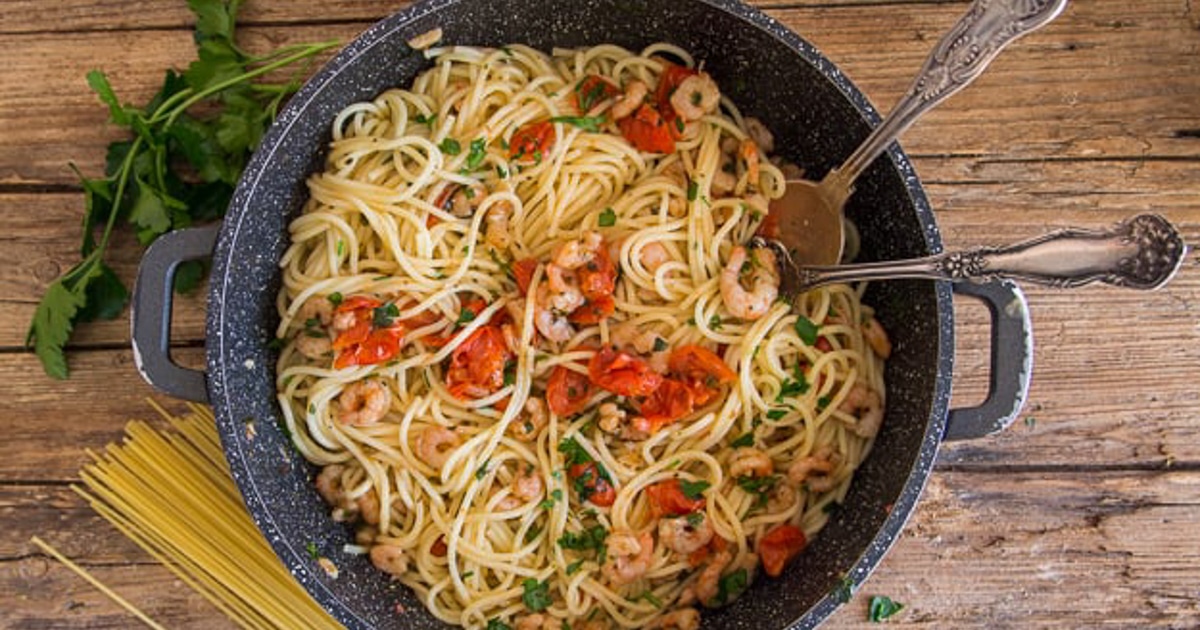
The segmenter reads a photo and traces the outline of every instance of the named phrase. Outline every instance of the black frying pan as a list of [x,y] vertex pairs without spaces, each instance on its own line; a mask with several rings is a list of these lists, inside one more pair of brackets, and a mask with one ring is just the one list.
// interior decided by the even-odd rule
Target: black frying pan
[[[730,0],[592,0],[584,3],[535,0],[435,0],[415,5],[374,25],[332,60],[291,100],[254,154],[221,227],[178,232],[159,239],[145,256],[134,297],[134,351],[139,369],[152,384],[174,395],[213,404],[230,466],[252,516],[285,565],[321,604],[350,628],[441,628],[409,591],[388,580],[363,557],[342,552],[351,532],[333,520],[312,486],[313,468],[295,453],[280,430],[274,383],[275,352],[269,348],[278,322],[274,301],[280,284],[279,259],[287,245],[287,226],[306,200],[305,178],[321,165],[333,115],[347,105],[370,98],[388,87],[408,85],[427,62],[404,41],[438,26],[444,30],[444,43],[497,46],[518,41],[543,49],[614,43],[636,50],[655,41],[669,41],[690,50],[745,113],[761,118],[773,130],[780,153],[819,177],[849,154],[879,119],[865,97],[809,43],[760,12]],[[819,624],[866,578],[899,534],[928,478],[941,440],[976,437],[1001,429],[1017,416],[1031,371],[1032,339],[1023,296],[1013,284],[959,285],[954,289],[984,299],[992,313],[992,389],[982,407],[948,411],[954,350],[951,287],[945,283],[896,281],[874,285],[866,294],[896,346],[887,366],[888,412],[875,447],[856,476],[845,503],[806,551],[777,579],[761,577],[745,595],[726,608],[704,612],[703,625],[709,628],[807,628]],[[907,157],[895,146],[860,178],[846,211],[862,230],[862,260],[918,257],[941,251],[940,237],[925,195]],[[213,255],[207,326],[207,373],[188,371],[171,363],[167,349],[172,275],[178,262]],[[336,580],[317,567],[306,548],[312,543],[340,568]]]

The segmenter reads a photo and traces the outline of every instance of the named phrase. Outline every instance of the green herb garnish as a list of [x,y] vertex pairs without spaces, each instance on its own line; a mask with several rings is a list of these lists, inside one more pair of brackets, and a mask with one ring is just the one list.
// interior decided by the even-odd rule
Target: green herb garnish
[[716,603],[718,606],[723,605],[737,598],[745,589],[748,585],[749,581],[746,569],[742,568],[721,577],[718,582],[718,593],[716,597]]
[[540,582],[534,578],[526,578],[523,583],[524,592],[522,596],[522,601],[528,609],[534,612],[540,612],[546,610],[552,602],[549,590],[549,580]]
[[470,149],[465,166],[469,170],[474,170],[482,163],[486,156],[486,140],[482,139],[476,139],[471,142]]
[[457,140],[447,137],[438,145],[440,150],[447,155],[455,156],[461,153],[461,145]]
[[689,500],[696,500],[700,498],[705,490],[706,490],[712,485],[708,482],[703,480],[693,482],[681,479],[679,481],[681,493]]
[[688,185],[687,192],[687,197],[688,201],[695,201],[698,195],[698,183],[694,181],[690,181]]
[[487,622],[486,630],[512,630],[512,627],[505,623],[497,619],[492,619]]
[[594,117],[580,116],[558,116],[550,118],[550,122],[559,123],[570,124],[586,131],[595,133],[600,131],[600,127],[605,121],[605,117],[601,116]]
[[399,308],[392,302],[388,302],[373,309],[373,315],[372,322],[374,327],[379,328],[387,328],[393,325],[395,319],[399,314]]
[[615,211],[611,208],[607,208],[601,212],[598,218],[598,225],[601,227],[611,227],[615,225],[616,219]]
[[321,557],[317,546],[314,541],[308,541],[305,546],[306,551],[312,560],[317,560]]
[[743,434],[731,442],[730,446],[735,448],[742,447],[750,447],[754,445],[754,436],[753,432],[748,432]]
[[811,346],[817,343],[819,326],[806,317],[801,315],[797,319],[794,326],[796,333],[805,344]]

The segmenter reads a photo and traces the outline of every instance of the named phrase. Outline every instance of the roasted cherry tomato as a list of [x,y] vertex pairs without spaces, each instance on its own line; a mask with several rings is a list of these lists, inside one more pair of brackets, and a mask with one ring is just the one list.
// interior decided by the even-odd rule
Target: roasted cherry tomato
[[571,465],[568,469],[568,473],[579,495],[581,501],[589,501],[600,507],[607,507],[612,505],[616,497],[615,489],[609,481],[599,474],[599,469],[595,461]]
[[592,259],[576,271],[579,282],[579,287],[585,298],[592,300],[610,296],[614,293],[617,274],[617,269],[609,255],[607,246],[602,242]]
[[712,380],[714,384],[726,384],[736,380],[737,375],[718,355],[702,346],[692,344],[678,347],[671,352],[668,361],[669,368],[672,373],[686,378],[704,381]]
[[333,365],[335,369],[341,369],[345,367],[376,364],[388,361],[398,356],[402,346],[405,329],[402,325],[395,325],[391,327],[369,331],[366,338],[359,342],[345,347],[336,357]]
[[608,99],[622,94],[620,88],[601,76],[593,74],[589,74],[577,83],[573,91],[573,97],[577,108],[581,113],[585,114],[598,104]]
[[452,353],[450,365],[446,375],[446,383],[451,394],[460,399],[479,398],[493,393],[503,387],[505,367],[512,356],[508,349],[502,332],[496,324],[491,324],[480,327],[469,336]]
[[588,365],[589,376],[593,384],[604,389],[622,396],[648,396],[663,382],[663,376],[655,371],[643,360],[623,351],[618,351],[610,346],[606,346],[595,352]]
[[510,158],[531,162],[540,162],[553,146],[555,141],[554,125],[548,120],[525,124],[516,130],[509,141],[509,148]]
[[778,577],[788,562],[806,547],[807,541],[803,531],[796,526],[785,524],[776,527],[767,533],[759,540],[758,551],[764,570],[769,576]]
[[690,387],[681,381],[671,378],[665,378],[641,405],[640,410],[640,415],[634,422],[634,428],[640,431],[651,434],[691,413],[695,406],[694,396]]
[[572,311],[568,318],[573,323],[585,325],[589,325],[596,324],[610,316],[615,312],[615,302],[612,296],[605,295],[594,299],[587,299],[584,304]]
[[670,479],[647,486],[645,490],[650,500],[652,508],[658,515],[674,517],[681,516],[704,509],[706,505],[706,501],[703,495],[691,500],[684,494],[679,479]]
[[519,292],[523,295],[527,294],[538,265],[538,261],[533,258],[525,258],[512,262],[512,268],[513,274],[518,287]]
[[547,385],[546,400],[549,407],[554,413],[561,417],[577,414],[585,408],[592,395],[592,386],[587,376],[559,364],[552,372]]
[[621,119],[617,123],[623,137],[638,150],[653,153],[672,153],[675,148],[675,141],[681,134],[681,130],[677,126],[678,119],[672,120],[663,117],[654,106],[644,103],[631,115]]
[[682,82],[693,75],[698,74],[696,70],[681,65],[664,62],[664,69],[659,78],[654,98],[660,112],[669,117],[674,119],[674,110],[670,103],[671,97]]

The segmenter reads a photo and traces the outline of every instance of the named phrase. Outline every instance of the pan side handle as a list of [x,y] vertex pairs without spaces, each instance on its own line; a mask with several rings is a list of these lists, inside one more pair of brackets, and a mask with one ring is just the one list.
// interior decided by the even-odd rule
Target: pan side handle
[[953,288],[957,294],[971,297],[982,301],[990,312],[991,356],[988,395],[979,406],[950,409],[943,439],[949,441],[979,438],[999,432],[1016,420],[1026,400],[1032,372],[1033,352],[1033,337],[1030,317],[1025,296],[1016,284],[1006,279],[983,283],[967,282],[954,283]]
[[181,367],[170,356],[170,333],[173,305],[173,282],[179,263],[211,256],[220,227],[220,223],[209,226],[179,230],[161,236],[147,249],[139,266],[131,308],[131,333],[134,361],[139,372],[148,383],[157,389],[172,396],[198,402],[208,402],[206,377],[204,371]]

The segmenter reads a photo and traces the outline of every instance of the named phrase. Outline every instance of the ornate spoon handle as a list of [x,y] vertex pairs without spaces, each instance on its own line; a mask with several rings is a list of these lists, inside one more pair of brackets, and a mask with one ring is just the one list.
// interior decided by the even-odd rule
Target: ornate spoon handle
[[839,189],[849,189],[851,184],[864,169],[922,114],[969,84],[982,73],[996,55],[1012,41],[1047,24],[1060,14],[1068,0],[974,0],[966,13],[938,43],[932,51],[909,89],[885,119],[847,160],[842,167],[828,176],[827,180],[840,180]]
[[1126,220],[1107,230],[1068,228],[1004,247],[985,247],[915,259],[834,266],[785,269],[783,293],[788,296],[827,283],[902,278],[987,281],[1005,278],[1064,288],[1074,288],[1094,282],[1145,290],[1155,289],[1166,283],[1181,266],[1187,248],[1175,227],[1163,217],[1155,214],[1141,214]]

